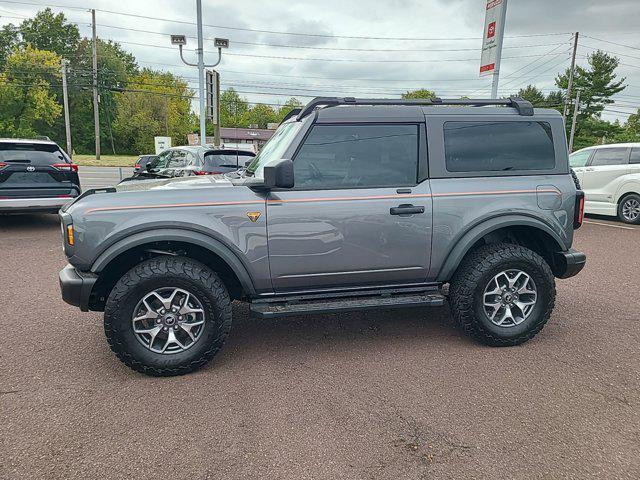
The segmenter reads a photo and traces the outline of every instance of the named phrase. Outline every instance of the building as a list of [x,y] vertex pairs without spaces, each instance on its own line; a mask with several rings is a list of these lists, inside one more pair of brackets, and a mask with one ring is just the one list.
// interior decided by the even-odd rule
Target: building
[[[220,134],[221,142],[223,145],[228,144],[236,145],[243,144],[248,144],[254,146],[248,150],[258,151],[271,137],[275,130],[271,129],[246,128],[242,127],[220,127]],[[199,141],[199,134],[189,134],[188,139],[189,145],[196,145]],[[215,142],[213,137],[207,136],[207,143],[212,144]]]

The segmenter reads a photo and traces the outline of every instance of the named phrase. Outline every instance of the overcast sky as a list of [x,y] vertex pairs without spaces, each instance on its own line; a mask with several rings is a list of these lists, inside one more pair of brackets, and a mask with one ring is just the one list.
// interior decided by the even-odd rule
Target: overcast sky
[[[416,88],[428,88],[443,97],[489,96],[491,78],[477,76],[486,0],[406,0],[366,1],[337,0],[311,1],[272,0],[263,2],[243,0],[202,0],[206,38],[225,37],[230,39],[231,48],[225,51],[219,68],[223,89],[232,86],[250,101],[278,104],[293,95],[303,101],[318,95],[348,95],[398,97],[401,92]],[[569,66],[572,32],[579,31],[581,35],[578,62],[584,65],[586,55],[597,47],[617,54],[624,65],[618,69],[629,85],[605,115],[605,119],[624,118],[640,105],[640,0],[509,0],[499,94],[508,96],[531,82],[546,92],[553,88],[555,74]],[[169,45],[169,33],[195,35],[195,0],[131,0],[127,2],[108,0],[56,0],[55,4],[76,8],[52,8],[66,14],[69,20],[78,22],[82,35],[90,35],[88,8],[97,8],[98,36],[119,42],[136,56],[139,65],[171,71],[188,79],[193,87],[197,86],[195,68],[182,66],[177,51]],[[0,1],[0,23],[21,21],[5,17],[33,15],[40,7]],[[213,40],[206,40],[207,61],[215,58]],[[188,38],[187,56],[194,60],[195,39]],[[115,11],[155,18],[143,18],[109,13]],[[46,6],[46,1],[31,0],[27,2]],[[159,33],[144,33],[126,29],[135,29]],[[312,35],[290,35],[265,31]],[[346,37],[378,37],[367,39]]]

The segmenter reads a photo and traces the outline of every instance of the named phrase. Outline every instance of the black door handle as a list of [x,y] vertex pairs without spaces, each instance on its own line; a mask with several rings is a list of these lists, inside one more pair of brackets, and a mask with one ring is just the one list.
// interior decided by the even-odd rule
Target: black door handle
[[421,214],[425,212],[425,206],[415,206],[411,204],[402,204],[397,207],[390,208],[390,215],[404,215],[417,214]]

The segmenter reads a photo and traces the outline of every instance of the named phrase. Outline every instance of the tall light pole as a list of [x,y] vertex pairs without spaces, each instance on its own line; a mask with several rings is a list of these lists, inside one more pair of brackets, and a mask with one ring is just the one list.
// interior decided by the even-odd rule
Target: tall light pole
[[214,64],[206,65],[204,61],[203,36],[202,13],[202,4],[201,0],[196,0],[197,16],[197,46],[196,53],[198,57],[197,63],[190,63],[185,60],[183,54],[183,46],[186,45],[186,36],[182,35],[171,35],[171,43],[179,46],[181,59],[186,65],[198,67],[199,98],[200,134],[200,145],[206,145],[206,118],[205,95],[205,68],[213,68],[221,62],[222,48],[228,48],[229,43],[228,39],[215,38],[215,44],[218,49],[218,59]]
[[94,121],[95,139],[95,156],[99,161],[101,153],[100,151],[101,143],[100,134],[99,111],[98,75],[97,70],[97,43],[96,20],[95,10],[91,9],[92,19],[92,74],[93,96]]

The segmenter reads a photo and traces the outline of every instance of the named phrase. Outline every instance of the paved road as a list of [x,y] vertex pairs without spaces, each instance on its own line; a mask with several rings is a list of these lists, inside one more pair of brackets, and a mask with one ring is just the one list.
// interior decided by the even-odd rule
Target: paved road
[[92,188],[104,188],[118,183],[124,178],[131,176],[133,173],[133,168],[127,167],[86,167],[80,166],[79,171],[80,180],[83,191]]
[[494,349],[474,344],[452,326],[447,309],[418,309],[289,318],[266,321],[251,319],[245,306],[234,306],[235,323],[227,345],[211,365],[192,375],[166,379],[148,378],[130,371],[113,356],[105,343],[99,313],[82,313],[60,301],[56,275],[65,262],[59,244],[59,227],[54,216],[0,217],[0,239],[3,260],[0,264],[0,327],[0,479],[172,478],[207,479],[338,479],[503,478],[640,478],[640,333],[639,290],[640,229],[592,218],[578,233],[577,246],[589,254],[588,265],[579,277],[560,282],[557,306],[550,323],[536,339],[518,348]]

